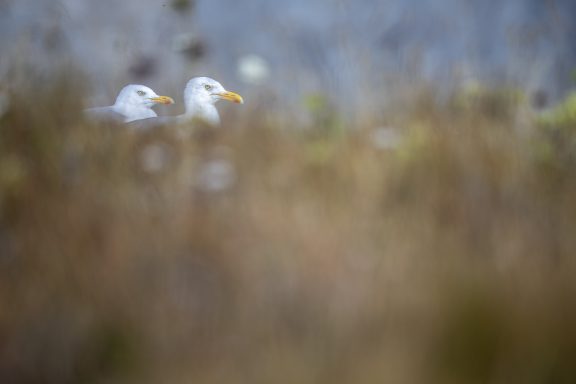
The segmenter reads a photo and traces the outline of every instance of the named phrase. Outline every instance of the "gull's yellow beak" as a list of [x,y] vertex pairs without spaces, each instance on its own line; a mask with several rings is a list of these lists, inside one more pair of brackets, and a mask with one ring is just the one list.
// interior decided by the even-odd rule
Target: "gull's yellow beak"
[[228,92],[219,93],[215,94],[218,96],[222,99],[230,101],[235,103],[242,104],[244,103],[243,98],[238,94],[234,92],[232,92],[226,91]]
[[170,97],[166,96],[158,96],[156,97],[150,98],[150,100],[156,103],[163,104],[174,104],[174,100]]

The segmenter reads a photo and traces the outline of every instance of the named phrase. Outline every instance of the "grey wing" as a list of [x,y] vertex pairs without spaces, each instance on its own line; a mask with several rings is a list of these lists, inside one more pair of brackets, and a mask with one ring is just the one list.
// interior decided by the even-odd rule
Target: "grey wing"
[[127,117],[117,112],[111,107],[100,107],[98,108],[91,108],[84,110],[85,115],[91,120],[102,122],[110,122],[123,123]]

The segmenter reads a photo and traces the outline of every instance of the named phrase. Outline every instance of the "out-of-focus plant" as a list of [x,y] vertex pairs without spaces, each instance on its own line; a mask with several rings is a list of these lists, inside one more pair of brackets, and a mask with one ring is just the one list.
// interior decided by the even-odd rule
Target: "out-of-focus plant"
[[[12,91],[0,128],[0,383],[157,382],[212,384],[224,382],[325,383],[469,383],[488,382],[573,383],[576,379],[573,362],[576,342],[575,273],[576,185],[570,166],[549,168],[534,160],[534,140],[517,134],[514,102],[507,111],[490,96],[475,96],[461,107],[440,104],[429,94],[405,104],[402,113],[388,118],[402,131],[384,131],[383,146],[374,145],[374,127],[357,124],[349,131],[340,131],[337,112],[324,97],[310,98],[307,110],[315,116],[307,129],[272,124],[256,113],[225,121],[221,129],[194,126],[135,131],[122,126],[95,125],[81,118],[82,92],[70,78],[54,76],[52,81],[34,81]],[[402,132],[401,141],[389,133]]]
[[539,121],[541,125],[550,129],[572,129],[576,130],[576,91],[567,95],[567,97],[559,104],[550,110],[545,112],[540,116]]
[[494,119],[508,120],[514,117],[519,106],[525,101],[525,94],[520,90],[512,88],[495,88],[485,87],[479,84],[473,84],[456,93],[452,102],[454,107],[458,110],[464,111],[464,113],[476,113],[480,116],[484,116]]
[[325,135],[332,135],[342,133],[344,126],[337,109],[331,102],[327,96],[319,93],[307,95],[304,99],[304,105],[311,117],[312,121],[311,125],[314,133]]
[[173,9],[177,12],[181,13],[185,13],[189,12],[193,10],[195,5],[195,0],[172,0],[171,5],[172,9]]
[[535,154],[542,163],[552,168],[562,168],[573,169],[576,165],[576,93],[570,93],[561,103],[547,111],[544,112],[538,117],[537,122],[539,129],[535,143]]

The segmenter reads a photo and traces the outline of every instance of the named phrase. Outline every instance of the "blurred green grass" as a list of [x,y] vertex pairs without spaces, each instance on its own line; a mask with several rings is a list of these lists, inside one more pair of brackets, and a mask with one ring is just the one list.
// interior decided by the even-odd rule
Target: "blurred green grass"
[[[80,90],[73,79],[65,76],[40,89],[23,86],[9,94],[11,105],[0,120],[0,383],[129,383],[134,382],[355,383],[574,383],[576,378],[573,362],[576,356],[574,258],[576,239],[575,164],[558,155],[573,153],[530,116],[527,135],[517,133],[523,99],[507,89],[458,95],[448,104],[438,104],[428,92],[404,104],[404,108],[391,116],[403,138],[395,149],[384,149],[373,142],[375,126],[361,125],[345,130],[324,104],[317,105],[319,130],[271,125],[250,111],[217,130],[196,127],[186,139],[173,127],[141,132],[119,126],[95,125],[82,120]],[[573,140],[573,130],[562,129],[567,140]]]

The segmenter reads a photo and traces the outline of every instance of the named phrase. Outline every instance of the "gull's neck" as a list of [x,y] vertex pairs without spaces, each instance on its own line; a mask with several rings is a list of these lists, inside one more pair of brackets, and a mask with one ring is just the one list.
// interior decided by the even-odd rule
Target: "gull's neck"
[[201,103],[194,100],[190,100],[186,105],[186,111],[184,115],[182,115],[183,120],[191,120],[198,119],[202,121],[211,125],[220,125],[220,120],[218,112],[214,104],[210,103]]

